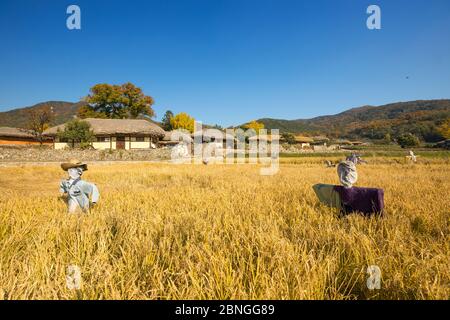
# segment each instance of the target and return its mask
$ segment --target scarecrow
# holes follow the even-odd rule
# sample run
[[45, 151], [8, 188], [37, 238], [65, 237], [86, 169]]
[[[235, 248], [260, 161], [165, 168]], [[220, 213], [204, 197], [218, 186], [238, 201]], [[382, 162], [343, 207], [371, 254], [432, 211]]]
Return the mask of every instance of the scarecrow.
[[366, 161], [361, 158], [361, 156], [355, 153], [352, 153], [351, 155], [346, 158], [346, 162], [347, 161], [353, 162], [355, 165], [359, 164], [363, 164], [367, 163]]
[[411, 149], [409, 152], [409, 156], [406, 158], [408, 158], [413, 162], [415, 162], [413, 163], [417, 162], [417, 157]]
[[331, 207], [337, 208], [341, 215], [345, 215], [354, 212], [359, 212], [366, 216], [379, 215], [383, 215], [384, 205], [384, 190], [375, 188], [354, 187], [353, 185], [357, 182], [358, 176], [356, 168], [356, 164], [352, 161], [342, 161], [337, 166], [337, 172], [339, 179], [341, 185], [317, 184], [313, 186], [313, 189], [319, 199], [320, 202]]
[[60, 186], [60, 193], [67, 198], [68, 209], [69, 213], [87, 212], [98, 202], [99, 196], [99, 191], [95, 184], [87, 182], [81, 179], [83, 172], [88, 170], [87, 166], [88, 165], [77, 160], [73, 159], [66, 163], [61, 163], [61, 168], [68, 173], [68, 179], [62, 180]]

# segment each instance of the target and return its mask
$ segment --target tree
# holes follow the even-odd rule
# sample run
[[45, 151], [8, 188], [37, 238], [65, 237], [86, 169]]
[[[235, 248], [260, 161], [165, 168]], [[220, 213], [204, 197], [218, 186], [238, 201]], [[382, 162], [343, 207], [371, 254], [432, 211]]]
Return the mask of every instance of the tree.
[[281, 138], [289, 144], [294, 144], [296, 143], [296, 139], [294, 135], [290, 133], [282, 133], [281, 136]]
[[418, 146], [420, 144], [420, 140], [414, 135], [410, 133], [409, 133], [399, 136], [397, 139], [398, 144], [403, 148], [410, 147]]
[[447, 118], [444, 122], [443, 124], [438, 127], [438, 132], [442, 135], [444, 139], [450, 139], [450, 118]]
[[194, 132], [194, 128], [195, 124], [194, 125], [195, 119], [190, 116], [186, 113], [182, 112], [171, 118], [170, 122], [173, 130], [180, 129], [185, 129], [192, 133]]
[[76, 119], [67, 122], [65, 126], [63, 131], [59, 130], [57, 134], [60, 139], [62, 139], [79, 143], [81, 148], [85, 148], [89, 146], [93, 140], [94, 134], [88, 122]]
[[258, 135], [260, 129], [264, 129], [264, 124], [262, 123], [257, 122], [256, 120], [252, 120], [252, 121], [248, 123], [243, 126], [244, 129], [251, 129], [255, 130]]
[[126, 83], [122, 85], [98, 84], [90, 88], [90, 94], [84, 99], [88, 104], [80, 109], [77, 115], [81, 118], [91, 117], [100, 118], [114, 118], [118, 119], [129, 118], [135, 118], [141, 115], [146, 115], [153, 118], [156, 115], [151, 107], [154, 103], [153, 98], [144, 94], [141, 88], [137, 87], [131, 83]]
[[383, 139], [386, 144], [390, 144], [392, 140], [391, 134], [390, 133], [386, 133], [384, 136], [384, 139]]
[[123, 106], [122, 102], [120, 86], [115, 85], [103, 84], [97, 84], [90, 89], [90, 94], [84, 99], [88, 104], [85, 110], [91, 110], [92, 112], [106, 115], [107, 118], [126, 118], [126, 111]]
[[151, 96], [147, 96], [143, 93], [142, 89], [129, 82], [122, 85], [120, 89], [122, 98], [122, 102], [124, 107], [132, 118], [137, 118], [140, 114], [145, 115], [151, 117], [155, 116], [154, 110], [150, 107], [154, 104], [154, 100]]
[[43, 134], [45, 130], [49, 128], [50, 124], [53, 120], [54, 116], [51, 107], [47, 105], [41, 107], [30, 111], [28, 117], [27, 125], [25, 130], [30, 133], [39, 141], [40, 145], [42, 145], [44, 140]]
[[102, 118], [104, 119], [109, 117], [103, 112], [96, 112], [93, 108], [88, 105], [84, 105], [79, 108], [77, 112], [77, 116], [82, 119], [91, 118]]
[[162, 119], [162, 125], [163, 129], [167, 131], [171, 131], [172, 129], [171, 120], [174, 116], [173, 112], [169, 110], [167, 111], [166, 111]]

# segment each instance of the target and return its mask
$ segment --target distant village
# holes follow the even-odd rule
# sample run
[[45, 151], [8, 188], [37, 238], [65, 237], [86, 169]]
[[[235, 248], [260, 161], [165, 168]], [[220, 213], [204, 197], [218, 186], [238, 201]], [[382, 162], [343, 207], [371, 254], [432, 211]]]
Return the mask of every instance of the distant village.
[[[51, 104], [45, 103], [37, 108], [21, 109], [21, 115], [27, 120], [19, 127], [0, 127], [0, 146], [27, 147], [39, 145], [57, 150], [72, 149], [116, 150], [137, 150], [166, 149], [180, 144], [182, 139], [185, 143], [199, 133], [194, 131], [195, 119], [183, 112], [175, 115], [169, 110], [164, 114], [161, 123], [151, 120], [155, 115], [153, 108], [154, 101], [152, 97], [144, 94], [143, 90], [131, 83], [125, 83], [121, 85], [98, 84], [90, 88], [89, 95], [83, 98], [73, 113], [63, 119], [59, 118], [61, 114], [67, 113], [72, 106], [61, 106], [57, 114]], [[282, 131], [279, 135], [259, 134], [264, 124], [254, 120], [232, 129], [252, 130], [253, 134], [246, 135], [245, 144], [265, 142], [268, 146], [275, 140], [281, 145], [280, 152], [294, 153], [311, 152], [325, 152], [349, 149], [372, 144], [374, 140], [366, 139], [364, 141], [341, 139], [337, 133], [330, 137], [320, 135], [320, 130], [314, 134]], [[389, 132], [382, 135], [381, 140], [385, 145], [394, 142], [402, 147], [415, 147], [421, 144], [419, 137], [411, 132], [417, 129], [428, 128], [425, 134], [429, 136], [438, 136], [444, 139], [435, 146], [449, 148], [450, 119], [434, 116], [436, 119], [433, 124], [410, 126], [411, 131], [392, 137]], [[207, 125], [202, 131], [202, 142], [207, 143], [213, 142], [225, 145], [226, 141], [215, 141], [219, 135], [238, 143], [236, 136], [231, 137], [224, 129], [217, 125], [213, 127]], [[420, 102], [413, 102], [411, 110], [421, 110], [411, 114], [420, 117], [432, 117], [433, 114], [422, 111], [428, 108]], [[449, 101], [435, 101], [437, 115], [442, 108], [444, 116]], [[368, 127], [371, 131], [378, 130], [377, 136], [384, 132], [379, 128], [388, 130], [387, 121], [384, 126], [380, 121], [377, 127]], [[182, 130], [184, 134], [173, 134], [174, 130]]]
[[[173, 131], [166, 131], [157, 124], [143, 119], [106, 119], [89, 118], [81, 120], [88, 123], [93, 134], [92, 140], [90, 143], [90, 148], [100, 150], [140, 150], [172, 147], [180, 143], [179, 139], [175, 140], [172, 135]], [[63, 132], [66, 124], [62, 124], [47, 129], [43, 132], [42, 139], [38, 139], [35, 135], [24, 129], [7, 127], [0, 127], [0, 145], [5, 146], [25, 147], [41, 145], [59, 150], [60, 149], [80, 148], [80, 141], [61, 138], [58, 133]], [[278, 136], [269, 135], [265, 136], [258, 136], [250, 137], [248, 143], [257, 140], [265, 139], [269, 145], [273, 139], [277, 138], [280, 144], [286, 144], [299, 150], [310, 151], [317, 151], [336, 150], [348, 146], [362, 145], [368, 144], [360, 141], [352, 141], [340, 139], [332, 141], [328, 138], [324, 136], [319, 136], [309, 137], [301, 135], [291, 135], [288, 142], [284, 135]], [[203, 143], [214, 142], [215, 138], [207, 134], [208, 130], [203, 133]], [[194, 133], [188, 134], [192, 140]], [[222, 141], [223, 145], [227, 142]]]

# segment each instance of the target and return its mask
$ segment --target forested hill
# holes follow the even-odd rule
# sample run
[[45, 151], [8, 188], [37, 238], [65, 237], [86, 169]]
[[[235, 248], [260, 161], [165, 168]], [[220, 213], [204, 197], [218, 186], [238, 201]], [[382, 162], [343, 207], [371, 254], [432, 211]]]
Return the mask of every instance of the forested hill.
[[54, 124], [56, 125], [61, 124], [73, 118], [76, 114], [80, 106], [84, 104], [84, 102], [77, 102], [77, 103], [61, 101], [49, 101], [47, 102], [39, 103], [33, 106], [16, 109], [5, 112], [0, 112], [0, 126], [16, 127], [20, 128], [26, 126], [28, 120], [29, 112], [34, 109], [38, 109], [44, 106], [49, 106], [52, 108], [54, 116]]
[[445, 119], [450, 118], [450, 100], [422, 100], [416, 101], [395, 103], [381, 106], [366, 106], [350, 109], [344, 112], [334, 115], [326, 116], [322, 116], [310, 119], [286, 120], [264, 118], [256, 121], [264, 123], [266, 129], [278, 129], [282, 132], [301, 133], [315, 135], [326, 135], [332, 137], [342, 137], [354, 139], [366, 138], [367, 139], [384, 139], [388, 133], [393, 137], [409, 132], [421, 137], [424, 141], [437, 141], [443, 138], [437, 133], [437, 128]]

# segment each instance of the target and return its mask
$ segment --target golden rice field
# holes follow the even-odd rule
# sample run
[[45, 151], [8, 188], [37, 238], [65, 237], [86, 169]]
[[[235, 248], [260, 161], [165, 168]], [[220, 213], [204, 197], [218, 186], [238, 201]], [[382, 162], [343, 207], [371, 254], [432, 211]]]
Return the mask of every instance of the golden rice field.
[[[358, 185], [385, 188], [386, 217], [368, 219], [355, 215], [339, 218], [334, 210], [318, 204], [311, 186], [316, 183], [338, 183], [335, 169], [324, 168], [321, 158], [287, 159], [281, 164], [279, 173], [273, 176], [261, 176], [257, 165], [217, 165], [131, 164], [91, 165], [84, 178], [97, 184], [101, 191], [101, 202], [89, 215], [67, 215], [64, 203], [58, 199], [58, 184], [64, 173], [57, 165], [0, 167], [0, 298], [5, 299], [450, 299], [450, 161], [444, 159], [426, 160], [414, 165], [395, 159], [374, 159], [368, 165], [360, 166]], [[81, 268], [82, 284], [80, 291], [66, 288], [66, 269], [71, 264]], [[382, 273], [381, 290], [369, 290], [366, 285], [368, 265], [378, 265]]]

